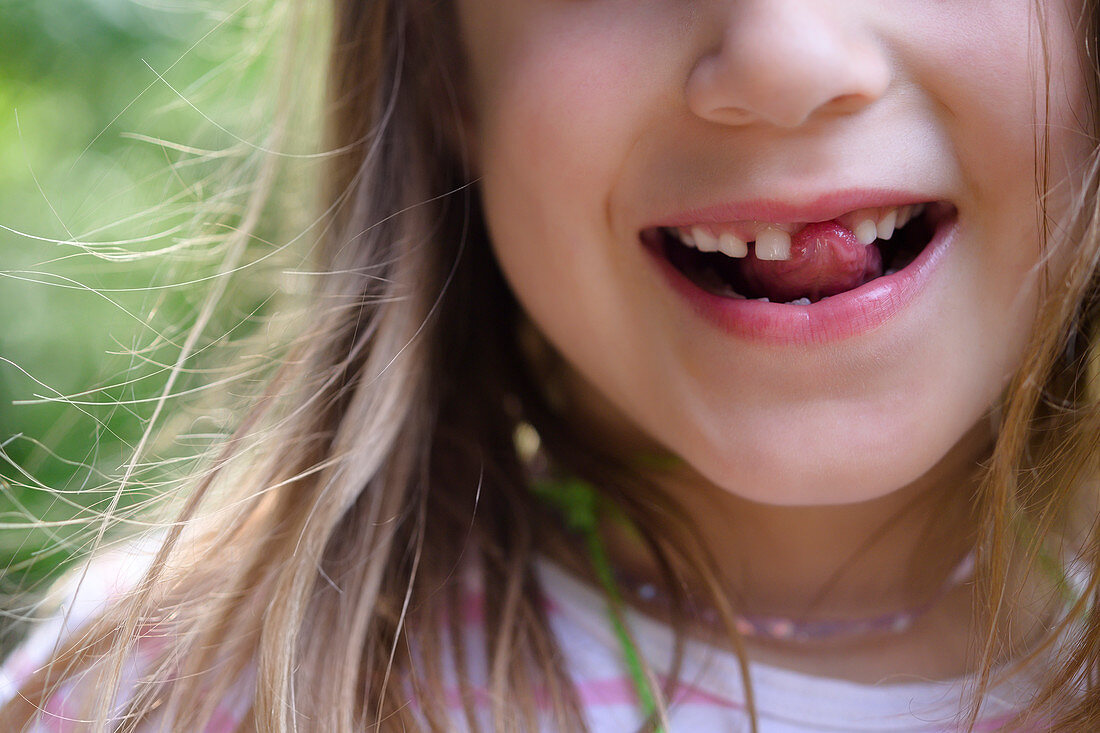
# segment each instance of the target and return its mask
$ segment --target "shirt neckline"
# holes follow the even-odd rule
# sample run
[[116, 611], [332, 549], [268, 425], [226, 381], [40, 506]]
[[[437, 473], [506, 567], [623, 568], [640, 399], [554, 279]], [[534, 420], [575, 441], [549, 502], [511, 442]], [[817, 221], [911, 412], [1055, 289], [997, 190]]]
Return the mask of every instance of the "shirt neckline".
[[[973, 675], [947, 680], [893, 680], [870, 684], [813, 675], [750, 660], [748, 666], [760, 718], [810, 726], [815, 730], [862, 731], [920, 731], [943, 730], [957, 718], [974, 680]], [[539, 558], [536, 565], [543, 587], [558, 613], [598, 641], [609, 653], [620, 654], [619, 644], [610, 626], [602, 593], [548, 558]], [[744, 707], [741, 667], [735, 653], [691, 638], [685, 642], [681, 680], [686, 690], [737, 707]], [[628, 607], [624, 616], [633, 633], [640, 653], [660, 676], [669, 673], [675, 649], [675, 632], [666, 624]], [[1035, 683], [1021, 673], [995, 687], [983, 700], [981, 720], [988, 721], [1012, 717]]]

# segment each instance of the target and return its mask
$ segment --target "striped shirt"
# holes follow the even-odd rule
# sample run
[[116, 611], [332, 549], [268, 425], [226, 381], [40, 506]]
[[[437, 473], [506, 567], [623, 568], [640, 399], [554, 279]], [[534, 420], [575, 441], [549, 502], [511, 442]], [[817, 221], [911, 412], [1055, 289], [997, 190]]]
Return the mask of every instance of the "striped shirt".
[[[960, 729], [955, 722], [966, 687], [967, 679], [938, 682], [921, 681], [862, 684], [814, 676], [752, 662], [749, 666], [761, 733], [879, 732], [884, 733], [949, 733]], [[642, 721], [641, 707], [608, 617], [602, 593], [545, 559], [537, 566], [547, 597], [547, 612], [592, 733], [619, 733], [636, 729]], [[677, 691], [669, 705], [670, 733], [738, 733], [749, 730], [740, 666], [734, 653], [700, 642], [686, 642]], [[66, 622], [59, 617], [39, 628], [6, 662], [0, 673], [0, 697], [5, 700], [14, 695], [19, 685], [43, 663], [59, 639], [77, 627], [127, 582], [117, 578], [133, 574], [120, 567], [100, 566], [101, 572], [88, 579]], [[641, 654], [662, 681], [671, 669], [676, 636], [670, 627], [629, 609], [626, 618]], [[1024, 681], [1003, 683], [984, 701], [978, 733], [1000, 730], [1025, 700], [1029, 691]], [[247, 713], [252, 699], [251, 679], [242, 680], [234, 696], [224, 700], [204, 733], [233, 733]], [[84, 729], [66, 709], [66, 700], [77, 680], [51, 699], [30, 731], [34, 733], [73, 733]], [[468, 650], [483, 649], [482, 594], [472, 573], [467, 575], [462, 611]], [[476, 693], [479, 681], [487, 679], [486, 659], [475, 651], [467, 667]], [[448, 703], [456, 711], [454, 731], [466, 730], [457, 683], [452, 679]], [[487, 722], [489, 713], [485, 694], [475, 697]], [[129, 671], [136, 677], [140, 662]], [[153, 721], [149, 731], [162, 729]]]

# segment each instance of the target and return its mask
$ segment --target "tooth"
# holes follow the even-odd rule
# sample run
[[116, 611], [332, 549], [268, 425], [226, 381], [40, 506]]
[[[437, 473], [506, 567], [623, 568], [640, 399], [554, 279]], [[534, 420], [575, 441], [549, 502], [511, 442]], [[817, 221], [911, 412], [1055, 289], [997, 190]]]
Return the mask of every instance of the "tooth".
[[885, 240], [889, 240], [894, 233], [898, 216], [898, 209], [892, 209], [877, 223], [877, 238]]
[[675, 230], [677, 238], [684, 244], [688, 246], [694, 247], [696, 246], [696, 242], [690, 231], [680, 228]]
[[912, 210], [911, 218], [915, 218], [920, 215], [925, 211], [926, 204], [920, 204], [913, 207], [913, 212]]
[[902, 228], [908, 223], [912, 215], [912, 206], [902, 206], [898, 210], [897, 220], [895, 224], [895, 228]]
[[747, 297], [737, 292], [727, 284], [723, 284], [719, 292], [722, 296], [734, 299], [745, 299]]
[[793, 305], [810, 305], [811, 301], [806, 297], [802, 297], [795, 300], [790, 301], [786, 304]]
[[869, 245], [873, 243], [878, 236], [877, 227], [874, 221], [870, 219], [865, 219], [857, 224], [853, 232], [857, 240], [861, 245]]
[[690, 231], [695, 242], [695, 246], [699, 251], [706, 252], [714, 252], [718, 250], [718, 239], [701, 227], [695, 227]]
[[748, 252], [747, 243], [730, 233], [723, 233], [719, 238], [719, 250], [728, 256], [736, 258], [742, 258], [746, 257]]
[[758, 233], [755, 245], [755, 256], [761, 260], [785, 260], [790, 259], [791, 235], [780, 229], [769, 227]]

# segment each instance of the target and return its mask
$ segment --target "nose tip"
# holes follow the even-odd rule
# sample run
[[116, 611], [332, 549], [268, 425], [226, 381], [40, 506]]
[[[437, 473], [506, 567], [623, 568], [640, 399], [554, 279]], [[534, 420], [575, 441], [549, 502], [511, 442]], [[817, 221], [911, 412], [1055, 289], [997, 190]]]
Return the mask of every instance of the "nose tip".
[[723, 124], [740, 125], [762, 122], [785, 128], [797, 127], [821, 114], [851, 114], [871, 104], [885, 93], [892, 76], [888, 59], [869, 37], [852, 31], [857, 25], [841, 10], [830, 10], [835, 16], [827, 18], [816, 2], [784, 0], [748, 0], [729, 13], [722, 38], [716, 49], [700, 57], [689, 77], [686, 91], [689, 108], [700, 118]]

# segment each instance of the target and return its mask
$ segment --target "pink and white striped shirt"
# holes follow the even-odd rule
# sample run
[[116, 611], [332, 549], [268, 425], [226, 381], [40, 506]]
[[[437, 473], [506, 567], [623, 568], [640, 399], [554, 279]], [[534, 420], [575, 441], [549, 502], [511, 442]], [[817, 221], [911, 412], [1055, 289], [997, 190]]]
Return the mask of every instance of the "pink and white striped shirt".
[[[956, 719], [966, 679], [941, 682], [891, 680], [874, 686], [812, 676], [753, 662], [750, 667], [761, 733], [875, 732], [880, 733], [946, 733], [958, 730]], [[641, 721], [640, 706], [609, 621], [601, 592], [548, 561], [539, 561], [538, 570], [546, 592], [549, 617], [592, 733], [620, 733], [636, 729]], [[679, 690], [670, 705], [671, 733], [697, 732], [736, 733], [748, 730], [739, 662], [731, 652], [699, 642], [688, 641], [681, 669]], [[39, 630], [7, 660], [0, 674], [0, 698], [7, 700], [49, 654], [58, 638], [102, 605], [85, 598], [85, 593], [109, 597], [119, 582], [98, 577], [83, 590], [64, 629], [55, 621]], [[667, 626], [632, 610], [626, 615], [642, 655], [659, 676], [669, 672], [674, 648], [674, 632]], [[1026, 680], [1002, 684], [984, 703], [978, 733], [1000, 730], [1025, 700], [1029, 690]], [[247, 712], [251, 701], [251, 680], [242, 680], [237, 695], [224, 701], [205, 733], [232, 733]], [[31, 733], [74, 733], [84, 728], [65, 712], [64, 693], [48, 703]], [[469, 580], [463, 609], [468, 650], [482, 649], [481, 590]], [[487, 679], [486, 659], [477, 653], [468, 661], [471, 682]], [[449, 698], [455, 710], [455, 731], [465, 730], [456, 684]]]

